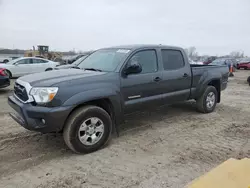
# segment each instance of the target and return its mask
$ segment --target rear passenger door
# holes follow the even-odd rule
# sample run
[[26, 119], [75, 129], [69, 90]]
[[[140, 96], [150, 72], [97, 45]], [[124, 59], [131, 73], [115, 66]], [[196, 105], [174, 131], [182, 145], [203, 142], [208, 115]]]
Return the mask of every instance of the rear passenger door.
[[162, 74], [163, 79], [162, 82], [164, 90], [163, 99], [166, 104], [176, 103], [175, 102], [187, 100], [189, 98], [191, 86], [192, 77], [190, 65], [186, 59], [186, 64], [184, 59], [183, 52], [179, 50], [166, 49], [162, 49], [161, 52], [162, 56], [163, 72], [163, 76]]
[[148, 50], [143, 50], [135, 52], [129, 59], [125, 66], [123, 70], [127, 68], [131, 61], [137, 61], [141, 65], [142, 69], [141, 73], [134, 74], [130, 74], [125, 76], [122, 73], [121, 78], [121, 93], [124, 103], [125, 113], [130, 113], [135, 111], [139, 111], [153, 106], [162, 104], [160, 79], [161, 77], [161, 73], [158, 69], [158, 60], [156, 50], [152, 49], [146, 49]]
[[49, 62], [47, 60], [39, 59], [32, 59], [33, 63], [32, 68], [32, 73], [36, 73], [43, 72], [49, 67]]

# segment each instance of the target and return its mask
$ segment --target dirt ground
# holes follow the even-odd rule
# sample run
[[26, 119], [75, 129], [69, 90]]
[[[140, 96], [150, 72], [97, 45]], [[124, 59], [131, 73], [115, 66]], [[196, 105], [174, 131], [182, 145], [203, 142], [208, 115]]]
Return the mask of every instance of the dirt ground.
[[94, 153], [86, 155], [76, 155], [67, 149], [60, 134], [43, 135], [39, 133], [28, 131], [16, 124], [6, 113], [12, 110], [7, 106], [6, 97], [12, 92], [8, 89], [0, 90], [0, 96], [0, 187], [18, 187], [22, 188], [37, 187], [41, 188], [56, 187], [108, 188], [112, 187], [119, 188], [141, 187], [146, 188], [170, 187], [177, 188], [182, 187], [195, 178], [205, 173], [230, 157], [239, 158], [250, 157], [250, 123], [250, 99], [250, 87], [245, 83], [250, 71], [242, 71], [235, 72], [235, 77], [230, 78], [229, 85], [222, 95], [222, 102], [217, 107], [215, 112], [210, 114], [201, 114], [195, 111], [194, 102], [189, 102], [161, 108], [155, 110], [129, 116], [127, 122], [123, 126], [120, 137], [114, 138], [107, 147]]

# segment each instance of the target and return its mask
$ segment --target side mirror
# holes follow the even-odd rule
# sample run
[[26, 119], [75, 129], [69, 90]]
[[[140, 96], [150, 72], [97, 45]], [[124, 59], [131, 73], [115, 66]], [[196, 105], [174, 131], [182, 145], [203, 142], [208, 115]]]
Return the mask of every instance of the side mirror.
[[142, 68], [140, 64], [139, 63], [135, 63], [131, 65], [126, 68], [124, 72], [126, 75], [140, 73], [142, 72]]

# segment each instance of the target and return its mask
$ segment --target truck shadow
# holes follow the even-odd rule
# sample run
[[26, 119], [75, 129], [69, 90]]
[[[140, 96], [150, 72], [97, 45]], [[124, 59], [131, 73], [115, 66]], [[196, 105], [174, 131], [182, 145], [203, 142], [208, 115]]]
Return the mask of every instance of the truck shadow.
[[27, 131], [28, 132], [22, 132], [18, 135], [0, 140], [0, 177], [2, 177], [21, 171], [25, 170], [31, 167], [36, 166], [46, 161], [49, 161], [53, 159], [66, 157], [73, 154], [66, 146], [64, 142], [61, 134], [43, 134], [31, 132]]
[[144, 127], [148, 124], [150, 124], [161, 121], [167, 118], [172, 117], [178, 116], [182, 115], [199, 114], [196, 110], [195, 102], [193, 101], [188, 101], [188, 102], [173, 104], [175, 105], [170, 105], [162, 106], [156, 109], [146, 109], [142, 112], [135, 113], [127, 115], [126, 116], [126, 122], [122, 125], [120, 127], [121, 134], [130, 130], [139, 129], [140, 127]]
[[[8, 135], [0, 139], [0, 177], [6, 176], [13, 173], [22, 171], [45, 162], [55, 159], [67, 157], [74, 155], [68, 148], [64, 143], [62, 134], [57, 133], [45, 134], [38, 133], [27, 131], [23, 131], [13, 135]], [[164, 106], [158, 109], [147, 109], [145, 112], [132, 114], [127, 117], [127, 122], [122, 126], [121, 135], [122, 135], [124, 131], [131, 129], [135, 129], [140, 127], [144, 125], [148, 122], [156, 122], [164, 118], [179, 115], [183, 113], [196, 113], [191, 102], [186, 103], [178, 104], [170, 106]]]
[[[0, 139], [0, 177], [6, 176], [13, 173], [22, 171], [34, 166], [36, 166], [44, 162], [47, 162], [54, 159], [66, 158], [75, 155], [72, 151], [68, 149], [63, 140], [62, 134], [57, 134], [53, 133], [49, 134], [43, 134], [27, 131], [23, 131], [14, 135], [10, 135]], [[146, 131], [148, 130], [147, 126], [157, 126], [157, 122], [169, 120], [167, 119], [172, 118], [170, 121], [181, 121], [191, 118], [202, 115], [196, 111], [195, 103], [191, 101], [188, 102], [182, 103], [169, 106], [163, 106], [159, 108], [155, 109], [148, 109], [143, 112], [131, 114], [126, 116], [126, 120], [125, 124], [121, 125], [120, 133], [121, 137], [125, 136], [132, 137], [136, 134], [140, 134], [141, 131]], [[228, 110], [217, 110], [221, 113], [226, 114], [233, 108], [226, 106], [222, 106], [218, 108], [226, 109]], [[129, 134], [130, 130], [134, 130], [134, 134]], [[114, 138], [113, 141], [114, 143], [117, 138]], [[111, 141], [110, 147], [112, 147], [112, 143]]]

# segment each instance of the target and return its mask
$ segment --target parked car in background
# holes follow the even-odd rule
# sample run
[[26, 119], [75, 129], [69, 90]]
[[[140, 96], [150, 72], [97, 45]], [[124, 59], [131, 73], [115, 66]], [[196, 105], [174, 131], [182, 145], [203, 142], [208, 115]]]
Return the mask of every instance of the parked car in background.
[[10, 84], [9, 76], [7, 74], [6, 69], [0, 68], [0, 88], [4, 88], [9, 86]]
[[6, 69], [6, 72], [10, 78], [13, 77], [18, 77], [33, 73], [37, 73], [46, 71], [51, 70], [60, 64], [57, 62], [50, 61], [46, 59], [39, 58], [33, 57], [22, 57], [9, 62], [5, 64], [0, 64], [0, 68], [2, 68]]
[[5, 58], [7, 57], [3, 58], [0, 58], [0, 63], [8, 63], [8, 62], [21, 57], [16, 56], [13, 56], [11, 57]]
[[55, 70], [64, 69], [73, 68], [77, 68], [77, 67], [80, 63], [86, 59], [87, 56], [88, 58], [88, 55], [84, 56], [83, 56], [71, 64], [61, 65], [54, 68]]
[[219, 58], [215, 60], [211, 63], [208, 65], [227, 65], [230, 70], [230, 68], [232, 64], [235, 69], [236, 67], [236, 63], [238, 62], [234, 59], [232, 58]]
[[238, 63], [237, 61], [237, 69], [242, 69], [240, 68], [246, 69], [250, 69], [250, 58], [245, 58], [241, 59]]
[[203, 64], [207, 65], [208, 64], [212, 63], [212, 61], [213, 61], [218, 58], [216, 56], [212, 56], [207, 58], [203, 61]]
[[202, 65], [204, 63], [199, 61], [194, 61], [190, 59], [189, 60], [190, 65], [191, 64], [195, 64]]

